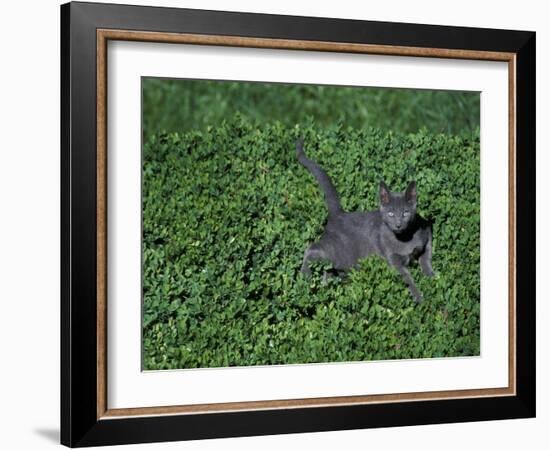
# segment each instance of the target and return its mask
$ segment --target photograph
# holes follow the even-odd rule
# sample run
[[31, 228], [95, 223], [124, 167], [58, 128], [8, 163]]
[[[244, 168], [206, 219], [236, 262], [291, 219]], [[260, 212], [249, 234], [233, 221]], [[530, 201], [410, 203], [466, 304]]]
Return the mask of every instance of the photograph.
[[[537, 416], [536, 299], [536, 32], [518, 9], [505, 23], [498, 14], [472, 17], [466, 8], [449, 16], [413, 16], [364, 12], [347, 17], [309, 10], [207, 9], [72, 2], [60, 6], [58, 50], [60, 57], [60, 127], [48, 127], [60, 132], [60, 326], [58, 380], [60, 390], [59, 441], [72, 447], [203, 440], [299, 434], [309, 437], [351, 430], [376, 436], [380, 445], [398, 435], [410, 446], [406, 433], [422, 433], [423, 425], [443, 426], [476, 427], [490, 437], [507, 435], [485, 430], [498, 420], [507, 420], [506, 429], [520, 430], [509, 421]], [[502, 441], [517, 447], [522, 444], [511, 435]], [[460, 432], [472, 442], [481, 442], [476, 434]]]
[[471, 357], [480, 357], [480, 92], [196, 79], [141, 77], [142, 165], [141, 169], [142, 202], [142, 371], [185, 369]]

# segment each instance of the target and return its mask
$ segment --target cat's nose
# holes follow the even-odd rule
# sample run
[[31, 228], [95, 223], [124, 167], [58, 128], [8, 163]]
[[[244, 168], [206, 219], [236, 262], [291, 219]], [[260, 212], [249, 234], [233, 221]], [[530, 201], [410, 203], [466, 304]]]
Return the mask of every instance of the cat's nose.
[[396, 226], [397, 229], [400, 229], [402, 225], [401, 223], [397, 223]]

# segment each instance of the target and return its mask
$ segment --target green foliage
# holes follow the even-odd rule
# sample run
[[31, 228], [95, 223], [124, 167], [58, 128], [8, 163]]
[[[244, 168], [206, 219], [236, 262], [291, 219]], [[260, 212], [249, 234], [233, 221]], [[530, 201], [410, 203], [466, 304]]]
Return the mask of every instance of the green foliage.
[[[239, 115], [219, 126], [170, 134], [151, 135], [143, 147], [143, 324], [145, 369], [159, 369], [417, 358], [478, 355], [480, 350], [479, 213], [479, 136], [475, 133], [459, 137], [430, 133], [425, 129], [413, 134], [396, 134], [371, 128], [359, 129], [309, 124], [290, 127], [277, 121], [260, 127]], [[377, 209], [377, 185], [383, 178], [393, 190], [403, 190], [411, 179], [417, 180], [419, 213], [434, 221], [434, 278], [425, 278], [416, 265], [410, 270], [426, 300], [417, 306], [399, 275], [377, 256], [363, 260], [361, 269], [322, 285], [323, 262], [315, 265], [313, 275], [309, 280], [298, 272], [305, 247], [319, 238], [327, 215], [322, 195], [312, 176], [295, 159], [294, 140], [303, 135], [307, 153], [329, 171], [347, 210]]]
[[147, 138], [158, 131], [179, 132], [194, 129], [204, 129], [234, 115], [236, 110], [249, 121], [254, 121], [258, 124], [271, 123], [277, 120], [291, 128], [297, 123], [303, 123], [306, 118], [312, 118], [319, 127], [331, 126], [337, 122], [356, 128], [368, 126], [388, 131], [404, 133], [418, 132], [423, 126], [433, 133], [470, 134], [479, 127], [479, 92], [444, 91], [412, 89], [374, 88], [242, 82], [226, 82], [203, 80], [173, 80], [145, 78], [143, 82], [144, 131]]

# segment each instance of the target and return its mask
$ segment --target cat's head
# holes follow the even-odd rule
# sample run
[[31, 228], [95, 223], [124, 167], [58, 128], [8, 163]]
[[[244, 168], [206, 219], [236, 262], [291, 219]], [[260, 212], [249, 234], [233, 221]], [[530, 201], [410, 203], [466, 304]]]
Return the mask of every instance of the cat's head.
[[395, 193], [390, 191], [385, 183], [381, 180], [379, 189], [380, 211], [383, 220], [386, 224], [394, 233], [399, 234], [405, 231], [416, 215], [416, 201], [417, 199], [416, 184], [413, 180], [404, 192]]

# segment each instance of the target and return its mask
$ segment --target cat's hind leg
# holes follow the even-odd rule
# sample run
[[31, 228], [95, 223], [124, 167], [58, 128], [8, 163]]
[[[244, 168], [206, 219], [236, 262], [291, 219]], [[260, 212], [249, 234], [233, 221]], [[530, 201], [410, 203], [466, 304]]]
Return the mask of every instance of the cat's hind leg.
[[318, 244], [313, 244], [306, 250], [304, 254], [302, 266], [300, 271], [304, 274], [308, 276], [311, 274], [311, 270], [309, 266], [309, 261], [314, 261], [319, 260], [326, 259], [326, 253], [320, 248], [319, 248]]
[[333, 278], [337, 277], [339, 274], [337, 270], [335, 269], [324, 270], [322, 281], [322, 285], [327, 285], [330, 279]]

